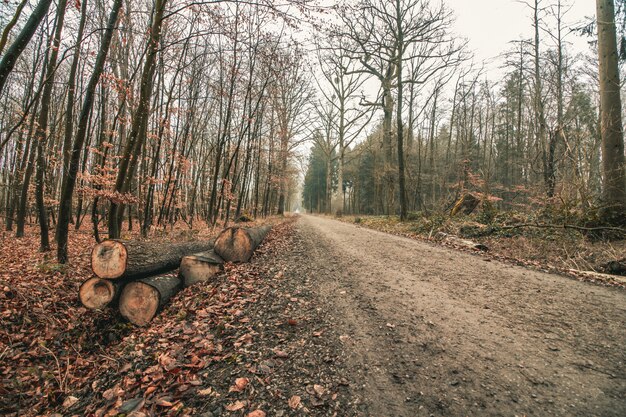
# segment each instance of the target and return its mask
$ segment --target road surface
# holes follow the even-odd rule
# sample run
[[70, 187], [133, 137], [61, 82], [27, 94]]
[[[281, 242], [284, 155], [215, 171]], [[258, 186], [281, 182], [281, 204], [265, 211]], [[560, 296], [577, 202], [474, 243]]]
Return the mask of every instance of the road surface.
[[288, 255], [290, 264], [303, 273], [312, 274], [317, 292], [333, 315], [340, 334], [352, 386], [365, 404], [362, 412], [370, 416], [497, 415], [626, 416], [626, 292], [509, 265], [476, 256], [319, 217], [301, 216], [296, 227], [298, 249]]

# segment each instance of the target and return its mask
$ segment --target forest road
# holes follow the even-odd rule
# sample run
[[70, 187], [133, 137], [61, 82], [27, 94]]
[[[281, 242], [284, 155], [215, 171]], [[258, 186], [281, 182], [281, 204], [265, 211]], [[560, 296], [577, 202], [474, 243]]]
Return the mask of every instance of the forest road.
[[536, 416], [626, 416], [626, 292], [513, 266], [417, 241], [386, 234], [325, 218], [301, 215], [295, 229], [301, 246], [291, 260], [310, 270], [324, 307], [333, 312], [341, 341], [351, 388], [363, 403], [362, 416], [465, 416], [469, 415]]

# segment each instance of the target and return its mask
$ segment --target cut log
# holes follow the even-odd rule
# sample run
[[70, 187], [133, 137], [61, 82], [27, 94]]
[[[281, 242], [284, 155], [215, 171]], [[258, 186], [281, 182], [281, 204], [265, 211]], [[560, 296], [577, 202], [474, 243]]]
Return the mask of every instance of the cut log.
[[436, 233], [441, 239], [446, 241], [454, 245], [460, 246], [475, 250], [483, 251], [487, 251], [490, 249], [486, 245], [469, 240], [464, 239], [451, 235], [441, 232]]
[[451, 212], [451, 216], [456, 216], [459, 212], [463, 212], [466, 216], [470, 214], [475, 210], [478, 205], [480, 200], [472, 194], [468, 193], [463, 195], [455, 204]]
[[86, 308], [99, 310], [115, 302], [119, 297], [123, 284], [119, 282], [115, 282], [95, 277], [93, 277], [82, 283], [79, 289], [79, 298], [81, 302]]
[[212, 250], [211, 251], [203, 252], [183, 257], [180, 266], [179, 273], [182, 278], [183, 284], [186, 287], [194, 284], [208, 281], [218, 274], [223, 268], [224, 261]]
[[230, 262], [247, 262], [251, 258], [253, 253], [256, 248], [263, 240], [271, 228], [271, 226], [259, 226], [261, 227], [247, 228], [233, 227], [223, 230], [215, 241], [214, 251], [225, 261]]
[[120, 314], [132, 323], [138, 326], [145, 326], [152, 320], [160, 309], [162, 309], [166, 302], [180, 290], [181, 286], [181, 281], [177, 276], [169, 274], [146, 278], [144, 278], [134, 281], [127, 284], [122, 291], [119, 302]]
[[105, 240], [93, 248], [91, 259], [92, 270], [99, 277], [105, 279], [122, 279], [133, 280], [160, 274], [174, 270], [179, 267], [182, 257], [195, 253], [210, 250], [213, 246], [213, 242], [196, 242], [174, 243], [147, 242], [112, 240]]

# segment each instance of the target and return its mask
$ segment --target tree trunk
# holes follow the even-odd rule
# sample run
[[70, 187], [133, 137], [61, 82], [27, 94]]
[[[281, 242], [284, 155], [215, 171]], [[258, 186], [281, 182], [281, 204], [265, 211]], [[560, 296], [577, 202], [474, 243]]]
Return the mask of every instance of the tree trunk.
[[262, 241], [270, 230], [272, 226], [261, 226], [253, 228], [244, 228], [234, 227], [228, 228], [221, 232], [216, 240], [214, 249], [216, 254], [220, 256], [224, 261], [231, 262], [248, 262], [252, 256], [254, 251]]
[[2, 36], [0, 38], [0, 55], [5, 48], [8, 37], [11, 30], [15, 25], [18, 21], [22, 11], [24, 7], [28, 2], [28, 0], [22, 0], [20, 4], [18, 5], [14, 14], [11, 20], [6, 25], [2, 32]]
[[40, 251], [50, 251], [48, 218], [44, 200], [44, 186], [46, 166], [46, 157], [45, 153], [48, 134], [48, 120], [54, 80], [56, 70], [58, 54], [64, 21], [67, 0], [60, 0], [58, 6], [56, 18], [56, 25], [51, 47], [51, 51], [46, 68], [46, 73], [41, 101], [41, 107], [36, 131], [35, 140], [37, 147], [37, 168], [35, 181], [36, 185], [36, 200], [40, 229]]
[[608, 222], [615, 223], [625, 223], [626, 197], [626, 175], [624, 169], [624, 145], [620, 88], [616, 34], [614, 0], [597, 0], [598, 51], [599, 57], [599, 70], [601, 109], [602, 157], [604, 180], [604, 195], [605, 203], [609, 206], [604, 214]]
[[76, 88], [76, 78], [78, 66], [80, 58], [81, 46], [85, 24], [87, 11], [87, 0], [83, 0], [81, 6], [81, 15], [77, 35], [77, 42], [72, 60], [68, 82], [68, 89], [64, 131], [63, 158], [63, 170], [64, 176], [67, 176], [71, 155], [71, 150], [74, 121], [74, 104]]
[[451, 211], [451, 216], [454, 216], [460, 212], [462, 212], [466, 215], [471, 214], [479, 204], [480, 200], [472, 194], [464, 194], [456, 203]]
[[180, 279], [173, 275], [163, 275], [143, 279], [127, 284], [124, 288], [121, 294], [119, 304], [120, 313], [132, 323], [138, 326], [145, 326], [154, 318], [158, 311], [162, 309], [166, 302], [179, 291], [181, 287], [181, 283]]
[[43, 19], [46, 15], [52, 0], [41, 0], [35, 8], [22, 30], [18, 35], [15, 40], [7, 50], [0, 62], [0, 93], [2, 93], [3, 88], [17, 60], [26, 47]]
[[57, 244], [57, 258], [59, 263], [66, 263], [68, 259], [67, 243], [68, 241], [68, 230], [71, 217], [71, 210], [72, 200], [78, 172], [80, 153], [83, 147], [87, 133], [89, 117], [94, 100], [95, 90], [103, 70], [120, 9], [122, 4], [122, 0], [115, 0], [112, 7], [107, 26], [95, 63], [94, 69], [85, 92], [85, 96], [79, 118], [78, 128], [72, 149], [66, 176], [63, 181], [60, 200], [59, 217], [56, 236]]
[[403, 99], [402, 69], [404, 45], [404, 37], [401, 5], [400, 0], [396, 0], [396, 11], [397, 39], [398, 44], [396, 70], [397, 80], [396, 78], [397, 90], [397, 140], [399, 193], [400, 211], [400, 220], [403, 221], [407, 219], [407, 206], [405, 184], [404, 148], [402, 113]]
[[[140, 97], [137, 110], [134, 117], [130, 134], [119, 167], [115, 187], [115, 191], [123, 194], [127, 193], [130, 189], [140, 154], [147, 135], [147, 127], [150, 114], [150, 98], [152, 93], [156, 68], [156, 58], [158, 54], [165, 7], [167, 0], [155, 0], [154, 13], [150, 30], [150, 37], [141, 79]], [[120, 234], [122, 217], [125, 204], [112, 202], [109, 214], [109, 237], [118, 238]]]
[[121, 279], [132, 280], [168, 272], [178, 268], [183, 257], [195, 253], [209, 250], [213, 248], [213, 242], [200, 242], [170, 243], [110, 240], [106, 240], [92, 248], [91, 263], [93, 272], [99, 277], [105, 279]]

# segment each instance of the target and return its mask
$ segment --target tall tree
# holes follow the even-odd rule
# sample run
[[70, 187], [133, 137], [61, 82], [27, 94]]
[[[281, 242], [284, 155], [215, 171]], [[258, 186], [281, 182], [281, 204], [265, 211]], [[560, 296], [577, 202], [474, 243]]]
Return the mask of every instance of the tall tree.
[[[139, 102], [134, 116], [131, 130], [118, 171], [115, 187], [115, 191], [123, 195], [128, 192], [131, 186], [141, 151], [147, 135], [148, 119], [150, 115], [150, 105], [156, 67], [156, 60], [161, 39], [165, 8], [167, 0], [155, 0], [145, 61], [142, 73]], [[109, 238], [119, 238], [124, 205], [122, 202], [112, 201], [109, 215]]]
[[618, 65], [618, 56], [615, 20], [615, 9], [613, 0], [597, 0], [597, 12], [598, 46], [601, 114], [602, 154], [604, 181], [604, 201], [609, 206], [606, 212], [607, 220], [612, 223], [626, 223], [626, 176], [624, 162], [624, 140], [622, 120], [622, 112], [620, 92], [620, 77]]
[[50, 250], [49, 239], [48, 214], [45, 206], [44, 197], [44, 185], [46, 165], [46, 146], [45, 148], [48, 134], [48, 120], [53, 88], [54, 78], [56, 73], [57, 61], [65, 15], [67, 0], [60, 0], [58, 6], [56, 16], [56, 24], [54, 33], [50, 48], [51, 52], [49, 58], [46, 68], [46, 73], [41, 101], [41, 106], [35, 138], [37, 149], [36, 196], [36, 200], [40, 229], [41, 250], [46, 251]]
[[102, 74], [120, 10], [122, 5], [122, 0], [115, 0], [112, 6], [105, 32], [102, 39], [92, 74], [87, 85], [79, 118], [78, 126], [71, 153], [67, 173], [62, 186], [56, 236], [57, 246], [57, 258], [60, 263], [66, 263], [68, 259], [68, 231], [71, 215], [72, 200], [76, 183], [80, 157], [88, 131], [88, 121], [93, 105], [96, 88]]

